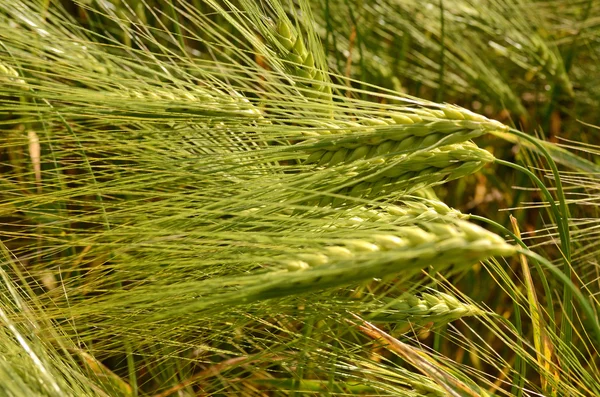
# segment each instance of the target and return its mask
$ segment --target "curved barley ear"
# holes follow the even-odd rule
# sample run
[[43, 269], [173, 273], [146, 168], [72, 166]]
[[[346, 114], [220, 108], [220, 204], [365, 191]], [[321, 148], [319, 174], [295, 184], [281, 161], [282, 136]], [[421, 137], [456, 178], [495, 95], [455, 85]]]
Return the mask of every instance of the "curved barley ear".
[[420, 297], [409, 293], [406, 293], [395, 299], [385, 298], [383, 308], [372, 313], [367, 317], [370, 321], [379, 322], [384, 322], [405, 323], [413, 325], [424, 325], [432, 322], [435, 327], [440, 326], [467, 316], [475, 316], [485, 313], [475, 305], [463, 303], [453, 296], [442, 292], [433, 291], [430, 293], [423, 293]]
[[469, 215], [461, 213], [460, 211], [452, 208], [443, 202], [437, 199], [433, 199], [417, 198], [419, 199], [409, 198], [400, 201], [400, 205], [387, 205], [383, 207], [387, 213], [398, 221], [408, 222], [412, 219], [416, 219], [420, 221], [438, 221], [443, 217], [449, 217], [459, 219], [468, 219]]
[[131, 88], [122, 84], [116, 92], [107, 94], [112, 100], [127, 99], [128, 105], [134, 107], [140, 105], [135, 101], [141, 101], [150, 106], [154, 105], [174, 115], [181, 114], [183, 119], [191, 114], [206, 114], [210, 113], [248, 119], [261, 119], [263, 123], [267, 122], [259, 109], [246, 98], [233, 89], [228, 94], [215, 89], [206, 89], [196, 86], [189, 86], [185, 89], [171, 86], [167, 88], [163, 87]]
[[[164, 302], [143, 315], [143, 321], [148, 321], [148, 316], [157, 321], [180, 312], [208, 315], [236, 305], [246, 305], [254, 302], [358, 284], [375, 278], [385, 278], [401, 273], [408, 277], [432, 266], [435, 271], [443, 271], [449, 267], [463, 268], [495, 256], [510, 256], [517, 252], [517, 247], [510, 245], [497, 235], [467, 221], [440, 216], [438, 223], [428, 219], [416, 218], [401, 225], [390, 225], [382, 229], [380, 221], [354, 229], [321, 229], [313, 231], [307, 230], [301, 243], [293, 243], [287, 238], [280, 239], [274, 234], [256, 242], [261, 248], [247, 259], [258, 265], [252, 271], [239, 273], [230, 271], [205, 279], [195, 280], [167, 291], [144, 286], [135, 287], [137, 291], [133, 296], [129, 291], [116, 292], [96, 302], [102, 306], [104, 299], [110, 300], [111, 310], [110, 316], [128, 312], [132, 306], [144, 302]], [[227, 259], [217, 250], [214, 259]], [[75, 311], [88, 311], [89, 307], [79, 306]], [[240, 256], [236, 254], [230, 258], [237, 262]], [[282, 242], [286, 243], [285, 250], [280, 249]]]
[[[513, 255], [517, 248], [507, 243], [499, 236], [464, 220], [444, 218], [447, 223], [415, 220], [413, 224], [395, 227], [388, 233], [374, 232], [363, 239], [340, 240], [339, 244], [327, 246], [320, 250], [309, 250], [281, 258], [281, 263], [287, 267], [287, 273], [274, 273], [269, 277], [265, 276], [265, 283], [247, 290], [248, 294], [245, 299], [259, 300], [345, 285], [370, 279], [374, 277], [381, 278], [402, 271], [413, 271], [431, 266], [441, 269], [451, 265], [460, 267], [469, 265], [489, 257]], [[466, 311], [451, 298], [447, 298], [446, 307], [456, 309], [455, 315], [476, 312]], [[428, 296], [432, 308], [434, 302], [443, 303]], [[439, 306], [430, 312], [444, 308]]]
[[[458, 144], [444, 146], [429, 150], [416, 151], [410, 154], [379, 156], [374, 159], [357, 161], [348, 166], [340, 165], [349, 154], [347, 150], [341, 149], [335, 152], [329, 162], [329, 168], [333, 163], [333, 169], [325, 169], [321, 171], [328, 174], [327, 180], [318, 190], [332, 192], [331, 194], [323, 194], [319, 202], [321, 206], [331, 205], [337, 207], [347, 204], [358, 198], [379, 199], [393, 196], [400, 197], [428, 187], [444, 183], [451, 180], [458, 179], [478, 171], [487, 164], [494, 161], [494, 157], [487, 151], [479, 148], [471, 141]], [[338, 189], [331, 189], [336, 185], [345, 186]], [[318, 169], [312, 173], [320, 173]]]
[[305, 132], [307, 139], [289, 149], [295, 151], [303, 151], [307, 153], [306, 164], [333, 165], [389, 155], [409, 154], [416, 151], [433, 149], [443, 146], [466, 142], [491, 131], [508, 131], [508, 127], [500, 123], [455, 106], [443, 105], [441, 110], [420, 108], [416, 109], [406, 108], [392, 113], [389, 118], [373, 118], [363, 119], [357, 122], [331, 123], [324, 129], [309, 130]]
[[441, 201], [432, 199], [426, 199], [418, 197], [408, 196], [397, 201], [397, 204], [384, 204], [377, 206], [372, 206], [368, 207], [362, 206], [346, 209], [341, 213], [336, 211], [326, 216], [336, 220], [337, 224], [341, 224], [345, 221], [355, 225], [367, 225], [371, 222], [380, 222], [389, 225], [404, 225], [413, 224], [416, 222], [433, 222], [445, 224], [448, 220], [445, 218], [467, 220], [470, 216], [462, 213], [458, 210], [451, 208]]
[[[361, 332], [383, 344], [386, 348], [405, 360], [416, 368], [430, 380], [435, 381], [439, 389], [443, 390], [443, 395], [458, 397], [467, 395], [472, 396], [490, 397], [489, 393], [471, 381], [462, 377], [458, 377], [450, 371], [448, 367], [436, 360], [426, 351], [400, 341], [371, 323], [352, 313], [350, 313], [353, 317], [359, 321], [357, 325]], [[440, 396], [437, 388], [428, 387], [417, 391], [422, 391], [424, 396]]]
[[[285, 252], [279, 251], [277, 255], [258, 254], [255, 258], [264, 262], [258, 271], [251, 273], [222, 275], [189, 284], [189, 292], [203, 299], [186, 299], [187, 287], [160, 295], [166, 306], [157, 307], [156, 320], [168, 312], [170, 316], [179, 310], [191, 313], [206, 314], [236, 305], [245, 305], [250, 303], [361, 283], [376, 278], [386, 278], [399, 273], [408, 276], [432, 267], [437, 271], [443, 271], [449, 267], [463, 268], [495, 256], [509, 256], [517, 252], [517, 247], [507, 243], [501, 237], [465, 220], [440, 215], [436, 218], [431, 217], [407, 219], [401, 224], [391, 224], [384, 230], [380, 229], [381, 222], [365, 222], [348, 237], [349, 229], [316, 229], [301, 245], [287, 245]], [[422, 317], [434, 315], [436, 310], [457, 310], [449, 316], [465, 315], [470, 311], [461, 311], [461, 305], [448, 297], [442, 302], [427, 296], [423, 298], [429, 310], [419, 312]], [[113, 308], [117, 312], [128, 309], [135, 301], [129, 301], [129, 296], [125, 293], [120, 297], [111, 297], [111, 302], [117, 302]], [[278, 246], [276, 236], [260, 242]], [[136, 299], [153, 299], [139, 290]], [[439, 321], [451, 318], [440, 315]], [[446, 304], [434, 308], [436, 302]]]
[[295, 83], [302, 88], [301, 93], [308, 97], [322, 100], [331, 101], [332, 97], [331, 81], [327, 72], [324, 68], [318, 64], [318, 56], [314, 53], [314, 49], [307, 46], [301, 33], [284, 15], [280, 15], [276, 27], [273, 28], [273, 35], [266, 35], [267, 40], [271, 40], [270, 44], [284, 61], [284, 65], [289, 74], [298, 78]]

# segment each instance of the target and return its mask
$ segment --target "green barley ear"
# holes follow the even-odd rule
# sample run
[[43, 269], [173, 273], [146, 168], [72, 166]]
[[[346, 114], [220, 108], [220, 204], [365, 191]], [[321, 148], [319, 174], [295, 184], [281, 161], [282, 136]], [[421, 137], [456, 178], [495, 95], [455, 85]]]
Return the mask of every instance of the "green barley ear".
[[[350, 202], [355, 198], [379, 199], [392, 196], [401, 197], [422, 189], [441, 184], [451, 180], [458, 179], [478, 171], [487, 164], [494, 161], [494, 157], [487, 151], [479, 148], [471, 142], [464, 143], [440, 147], [433, 150], [417, 151], [410, 154], [382, 156], [375, 159], [358, 161], [348, 166], [335, 166], [338, 162], [339, 157], [349, 156], [348, 151], [343, 148], [334, 153], [329, 164], [334, 164], [333, 170], [337, 170], [338, 177], [331, 176], [320, 190], [330, 189], [337, 184], [346, 186], [340, 189], [334, 190], [335, 194], [348, 198], [337, 197], [333, 199], [328, 194], [321, 198], [319, 204], [323, 206], [330, 205], [337, 207]], [[319, 172], [317, 169], [311, 172]]]
[[[457, 396], [473, 396], [490, 397], [490, 394], [469, 379], [453, 371], [452, 368], [447, 366], [433, 357], [430, 352], [418, 347], [413, 347], [405, 343], [400, 341], [371, 323], [354, 314], [350, 313], [360, 321], [359, 329], [368, 336], [382, 343], [386, 348], [405, 360], [416, 368], [429, 379], [434, 381], [444, 391], [443, 395]], [[424, 390], [427, 396], [434, 395], [438, 395], [437, 390], [428, 388]]]
[[421, 198], [416, 196], [408, 196], [401, 199], [395, 204], [385, 204], [367, 207], [361, 206], [345, 209], [342, 214], [336, 212], [328, 215], [339, 223], [346, 219], [357, 225], [362, 225], [371, 222], [382, 222], [388, 225], [402, 225], [413, 224], [416, 222], [430, 222], [447, 223], [446, 218], [467, 220], [470, 216], [448, 206], [444, 203], [438, 200]]
[[[367, 228], [375, 224], [385, 224], [391, 227], [428, 223], [431, 230], [437, 229], [436, 233], [445, 234], [451, 236], [456, 235], [448, 225], [456, 220], [466, 220], [470, 217], [438, 200], [426, 199], [414, 196], [407, 196], [399, 200], [394, 204], [386, 204], [366, 206], [358, 206], [331, 211], [323, 215], [321, 211], [317, 212], [322, 219], [332, 219], [332, 224], [325, 226], [330, 229], [334, 224], [336, 228]], [[379, 241], [385, 245], [389, 237], [385, 237]]]
[[[329, 74], [326, 55], [320, 40], [311, 25], [302, 25], [300, 20], [288, 17], [290, 10], [278, 2], [257, 2], [253, 0], [240, 0], [240, 8], [249, 19], [253, 35], [257, 32], [263, 40], [253, 40], [254, 51], [262, 56], [268, 68], [276, 70], [276, 74], [269, 74], [267, 80], [279, 85], [283, 81], [295, 88], [294, 94], [327, 102], [332, 102], [332, 85]], [[302, 21], [312, 21], [312, 4], [306, 0], [300, 0], [295, 6], [302, 12]], [[333, 109], [328, 108], [328, 118], [332, 118]], [[233, 11], [239, 12], [234, 6], [228, 5]], [[294, 9], [291, 14], [295, 13]]]
[[301, 92], [308, 97], [331, 101], [332, 95], [331, 84], [327, 72], [317, 65], [315, 55], [305, 44], [303, 37], [293, 24], [286, 18], [282, 17], [278, 22], [275, 31], [275, 36], [277, 39], [278, 43], [273, 43], [278, 53], [285, 62], [285, 66], [289, 73], [300, 78], [297, 83], [300, 87], [307, 88]]
[[457, 219], [468, 219], [469, 215], [464, 214], [457, 210], [450, 207], [446, 204], [438, 199], [413, 198], [409, 198], [400, 201], [400, 205], [387, 205], [383, 207], [387, 213], [399, 220], [403, 220], [405, 222], [411, 221], [412, 219], [427, 220], [437, 220], [441, 217], [449, 217]]
[[[436, 221], [416, 218], [399, 225], [392, 224], [383, 231], [379, 226], [381, 222], [366, 222], [357, 229], [346, 229], [327, 228], [311, 232], [303, 238], [304, 243], [294, 245], [290, 240], [285, 239], [287, 249], [271, 251], [271, 246], [279, 247], [277, 235], [257, 241], [263, 248], [247, 259], [262, 265], [252, 271], [232, 274], [228, 272], [205, 279], [192, 280], [188, 283], [165, 290], [142, 285], [135, 287], [135, 295], [128, 291], [116, 292], [105, 298], [110, 301], [111, 311], [110, 316], [117, 315], [122, 311], [127, 312], [132, 305], [147, 305], [157, 320], [165, 316], [170, 317], [179, 311], [204, 315], [238, 305], [352, 285], [376, 278], [385, 278], [401, 273], [407, 276], [432, 268], [436, 271], [443, 271], [449, 267], [462, 268], [495, 256], [511, 256], [517, 251], [516, 247], [509, 244], [497, 235], [465, 220], [441, 217]], [[443, 303], [457, 315], [462, 309], [448, 297]], [[420, 313], [424, 316], [446, 307], [431, 305], [431, 311]], [[83, 306], [73, 310], [77, 312], [90, 309]], [[147, 314], [143, 315], [139, 321], [147, 321]], [[203, 298], [189, 300], [189, 295]], [[221, 258], [217, 251], [214, 258]], [[254, 232], [247, 237], [255, 236]]]
[[261, 119], [262, 123], [266, 122], [260, 110], [247, 99], [236, 91], [232, 90], [228, 94], [215, 89], [204, 89], [200, 87], [190, 85], [184, 89], [171, 86], [167, 88], [163, 87], [131, 88], [127, 86], [119, 86], [115, 92], [110, 94], [112, 100], [123, 99], [128, 99], [123, 108], [130, 107], [134, 108], [139, 107], [139, 102], [143, 102], [147, 106], [154, 106], [174, 115], [175, 118], [182, 117], [176, 115], [205, 114], [210, 112], [217, 114], [250, 119]]
[[305, 161], [306, 164], [332, 165], [388, 155], [403, 154], [466, 142], [481, 135], [495, 131], [508, 131], [508, 127], [498, 122], [452, 105], [443, 105], [441, 109], [407, 108], [391, 112], [389, 118], [368, 118], [356, 123], [349, 122], [344, 125], [340, 123], [331, 125], [326, 129], [316, 129], [306, 132], [307, 139], [291, 148], [290, 150], [304, 151], [309, 155]]
[[424, 325], [430, 323], [437, 327], [467, 316], [475, 316], [485, 313], [475, 305], [463, 303], [456, 298], [448, 294], [436, 291], [429, 293], [423, 293], [420, 297], [407, 293], [398, 298], [394, 299], [384, 298], [385, 305], [382, 309], [372, 313], [368, 318], [370, 321], [379, 322], [384, 322], [405, 323], [415, 325]]
[[[388, 233], [371, 233], [363, 239], [339, 240], [339, 244], [324, 247], [320, 250], [309, 250], [295, 254], [289, 254], [281, 258], [281, 264], [286, 266], [287, 272], [260, 276], [252, 286], [245, 291], [240, 291], [231, 299], [247, 302], [340, 286], [367, 280], [374, 277], [380, 278], [402, 271], [412, 271], [432, 266], [440, 270], [450, 265], [466, 266], [489, 257], [498, 255], [502, 256], [511, 255], [516, 252], [516, 248], [506, 242], [500, 237], [482, 228], [464, 220], [445, 218], [446, 223], [423, 220], [401, 226], [396, 226]], [[479, 312], [462, 305], [450, 296], [438, 295], [427, 295], [424, 299], [429, 311], [419, 312], [423, 317], [427, 315], [440, 315], [435, 318], [440, 321], [453, 318], [458, 315], [472, 315]]]

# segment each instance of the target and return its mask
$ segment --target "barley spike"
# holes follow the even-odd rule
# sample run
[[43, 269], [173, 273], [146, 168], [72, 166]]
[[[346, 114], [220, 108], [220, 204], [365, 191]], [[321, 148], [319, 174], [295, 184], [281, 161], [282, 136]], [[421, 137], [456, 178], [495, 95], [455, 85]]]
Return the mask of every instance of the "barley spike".
[[370, 321], [389, 322], [404, 322], [416, 325], [424, 325], [432, 322], [436, 326], [440, 326], [467, 316], [474, 316], [484, 313], [481, 309], [473, 305], [463, 303], [454, 297], [448, 294], [436, 291], [429, 293], [423, 293], [420, 297], [407, 293], [396, 299], [384, 299], [385, 309], [374, 312], [368, 317]]
[[[515, 254], [517, 248], [508, 244], [498, 236], [464, 220], [456, 219], [448, 224], [454, 231], [438, 235], [439, 229], [429, 228], [427, 222], [395, 227], [390, 233], [373, 233], [370, 238], [362, 240], [340, 240], [338, 245], [331, 246], [318, 251], [299, 252], [296, 257], [289, 255], [280, 259], [281, 269], [288, 269], [283, 273], [275, 271], [264, 275], [251, 276], [255, 282], [231, 295], [230, 298], [222, 297], [216, 299], [224, 299], [231, 303], [244, 303], [345, 285], [399, 272], [414, 271], [431, 266], [439, 269], [450, 265], [463, 266], [497, 255], [503, 256]], [[476, 312], [458, 304], [451, 298], [435, 295], [431, 297], [425, 294], [416, 305], [411, 306], [411, 313], [423, 316], [437, 316], [441, 319], [455, 318], [443, 316], [471, 315]], [[479, 231], [475, 236], [474, 230]]]
[[279, 45], [274, 44], [282, 58], [287, 61], [285, 65], [286, 69], [294, 76], [298, 76], [301, 80], [296, 83], [305, 88], [302, 92], [303, 95], [313, 98], [321, 99], [330, 101], [332, 97], [331, 85], [327, 73], [316, 66], [314, 54], [305, 46], [303, 38], [297, 31], [295, 26], [289, 21], [283, 18], [278, 21], [275, 35]]
[[[337, 195], [348, 191], [352, 197], [363, 197], [375, 199], [393, 194], [400, 195], [406, 195], [421, 189], [443, 183], [447, 181], [460, 178], [478, 171], [485, 165], [493, 161], [494, 157], [487, 151], [479, 148], [471, 142], [460, 143], [424, 151], [418, 151], [410, 154], [379, 156], [372, 159], [353, 162], [351, 166], [340, 165], [339, 171], [340, 179], [329, 178], [325, 187], [331, 189], [332, 184], [339, 183], [348, 184], [349, 177], [362, 180], [346, 188], [336, 191]], [[330, 167], [345, 163], [343, 158], [348, 157], [348, 152], [345, 148], [334, 152], [326, 150], [317, 165]], [[324, 195], [320, 201], [320, 205], [341, 205], [347, 202], [339, 197], [331, 203]]]

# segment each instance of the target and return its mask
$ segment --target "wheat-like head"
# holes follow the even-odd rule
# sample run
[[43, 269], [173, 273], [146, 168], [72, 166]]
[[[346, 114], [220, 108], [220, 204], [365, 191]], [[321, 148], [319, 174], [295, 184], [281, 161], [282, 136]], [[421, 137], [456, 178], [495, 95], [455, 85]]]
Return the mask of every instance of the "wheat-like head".
[[185, 88], [170, 87], [150, 87], [146, 89], [132, 88], [125, 86], [120, 86], [112, 96], [133, 101], [142, 101], [150, 105], [155, 104], [175, 115], [180, 114], [187, 119], [190, 114], [206, 115], [210, 113], [255, 119], [264, 119], [260, 110], [241, 94], [233, 89], [228, 94], [215, 89], [206, 89], [196, 86], [189, 86]]
[[297, 84], [308, 89], [302, 91], [305, 96], [327, 100], [331, 100], [332, 95], [331, 84], [327, 73], [315, 64], [315, 56], [307, 47], [302, 36], [290, 21], [282, 18], [279, 21], [275, 29], [275, 33], [278, 43], [272, 43], [275, 48], [284, 61], [287, 69], [290, 74], [299, 78]]
[[319, 205], [324, 206], [328, 205], [339, 206], [349, 201], [348, 197], [376, 199], [394, 194], [399, 196], [406, 195], [424, 188], [460, 178], [478, 171], [485, 165], [495, 160], [488, 151], [479, 148], [470, 141], [457, 144], [449, 145], [427, 150], [422, 150], [411, 153], [395, 155], [394, 149], [390, 150], [390, 154], [377, 156], [371, 159], [354, 162], [349, 166], [337, 166], [337, 157], [348, 156], [347, 150], [341, 149], [336, 152], [329, 163], [328, 168], [334, 163], [334, 169], [339, 173], [339, 180], [330, 176], [323, 188], [329, 189], [339, 183], [346, 186], [334, 191], [335, 195], [324, 195], [319, 201]]
[[423, 325], [428, 323], [432, 323], [436, 326], [440, 326], [467, 316], [476, 316], [484, 312], [476, 306], [464, 303], [451, 295], [441, 292], [433, 291], [430, 293], [423, 293], [420, 297], [409, 293], [406, 293], [396, 299], [387, 299], [384, 308], [375, 312], [369, 317], [370, 321], [390, 322], [399, 323], [403, 322], [415, 325]]
[[359, 122], [332, 125], [330, 129], [324, 128], [305, 132], [310, 138], [296, 146], [310, 154], [305, 163], [324, 165], [333, 165], [390, 154], [403, 154], [425, 149], [432, 149], [436, 147], [462, 143], [491, 131], [507, 131], [508, 127], [494, 120], [490, 120], [484, 117], [455, 106], [445, 105], [441, 110], [431, 109], [405, 109], [394, 113], [388, 118], [374, 118], [364, 119]]
[[500, 237], [465, 220], [440, 217], [437, 222], [431, 219], [416, 220], [411, 224], [394, 227], [388, 234], [374, 233], [367, 238], [360, 240], [340, 240], [339, 244], [325, 247], [320, 251], [301, 252], [284, 261], [291, 273], [284, 282], [293, 291], [314, 288], [320, 284], [324, 286], [341, 285], [354, 281], [367, 279], [371, 277], [381, 277], [402, 269], [420, 268], [429, 266], [442, 267], [452, 264], [459, 266], [472, 263], [490, 256], [501, 255], [512, 255], [516, 248], [508, 244]]

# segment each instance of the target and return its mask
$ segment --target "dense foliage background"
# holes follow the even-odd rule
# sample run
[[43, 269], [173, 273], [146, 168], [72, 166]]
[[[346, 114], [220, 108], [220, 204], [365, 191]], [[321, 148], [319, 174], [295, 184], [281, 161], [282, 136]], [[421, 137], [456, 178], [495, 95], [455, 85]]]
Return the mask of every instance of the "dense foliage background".
[[0, 0], [0, 388], [1, 396], [203, 396], [207, 395], [574, 396], [600, 396], [598, 225], [600, 90], [600, 1], [530, 0], [285, 0]]

